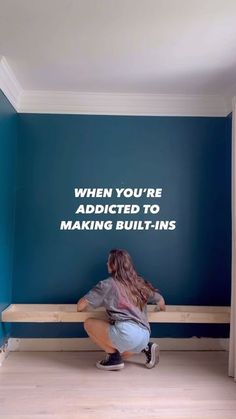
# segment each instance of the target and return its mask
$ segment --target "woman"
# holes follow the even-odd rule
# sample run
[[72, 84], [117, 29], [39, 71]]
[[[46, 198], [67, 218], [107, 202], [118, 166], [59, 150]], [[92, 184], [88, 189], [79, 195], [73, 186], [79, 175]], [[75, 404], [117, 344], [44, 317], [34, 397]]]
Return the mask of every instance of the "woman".
[[103, 320], [92, 318], [87, 319], [84, 324], [84, 328], [91, 339], [94, 342], [107, 353], [106, 359], [96, 362], [97, 368], [108, 370], [118, 370], [124, 367], [123, 359], [126, 359], [135, 353], [143, 352], [146, 356], [146, 366], [150, 368], [154, 367], [158, 360], [158, 344], [149, 342], [150, 334], [150, 326], [147, 319], [147, 303], [156, 303], [160, 310], [165, 310], [165, 303], [163, 298], [150, 283], [138, 275], [135, 269], [131, 258], [127, 251], [120, 249], [114, 249], [110, 251], [107, 264], [110, 277], [100, 282], [83, 297], [77, 302], [77, 311], [83, 311], [89, 306], [93, 308], [105, 307], [109, 320]]

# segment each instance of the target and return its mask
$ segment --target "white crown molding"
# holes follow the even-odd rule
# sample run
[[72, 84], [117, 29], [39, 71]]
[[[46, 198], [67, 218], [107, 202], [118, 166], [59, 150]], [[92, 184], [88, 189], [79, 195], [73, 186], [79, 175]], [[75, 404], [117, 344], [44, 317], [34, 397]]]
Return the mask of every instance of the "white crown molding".
[[23, 91], [23, 90], [15, 76], [7, 61], [5, 57], [1, 57], [0, 62], [0, 88], [3, 92], [9, 101], [17, 112], [19, 111], [19, 103], [21, 95]]
[[226, 116], [230, 114], [231, 112], [232, 114], [233, 106], [233, 97], [229, 98], [231, 97], [225, 97], [226, 114]]
[[0, 61], [0, 88], [4, 93], [17, 112], [22, 113], [63, 114], [111, 115], [178, 116], [200, 116], [223, 117], [229, 114], [232, 110], [232, 102], [230, 98], [219, 95], [187, 95], [177, 94], [173, 95], [167, 94], [144, 94], [110, 93], [82, 92], [46, 91], [31, 91], [23, 90], [10, 67], [5, 57], [2, 57]]
[[114, 93], [92, 93], [64, 92], [34, 91], [23, 91], [19, 105], [19, 112], [24, 113], [82, 114], [105, 115], [124, 115], [169, 116], [226, 116], [230, 111], [225, 98], [219, 95], [178, 95], [156, 94], [136, 94]]
[[236, 105], [236, 97], [235, 95], [232, 99], [232, 113], [234, 111], [235, 113]]

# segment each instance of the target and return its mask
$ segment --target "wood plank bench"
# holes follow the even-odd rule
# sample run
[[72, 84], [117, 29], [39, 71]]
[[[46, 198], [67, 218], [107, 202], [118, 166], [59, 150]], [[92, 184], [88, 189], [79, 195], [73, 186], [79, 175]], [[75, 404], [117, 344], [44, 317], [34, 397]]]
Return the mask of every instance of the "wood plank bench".
[[[81, 312], [77, 312], [77, 304], [10, 304], [2, 313], [2, 322], [6, 322], [49, 323], [65, 322], [69, 323], [78, 322], [84, 322], [88, 317], [101, 318], [107, 318], [104, 308], [99, 308], [95, 310], [90, 310]], [[166, 311], [157, 311], [156, 305], [148, 305], [148, 319], [150, 323], [205, 323], [226, 324], [230, 324], [230, 307], [226, 306], [190, 306], [166, 305]]]

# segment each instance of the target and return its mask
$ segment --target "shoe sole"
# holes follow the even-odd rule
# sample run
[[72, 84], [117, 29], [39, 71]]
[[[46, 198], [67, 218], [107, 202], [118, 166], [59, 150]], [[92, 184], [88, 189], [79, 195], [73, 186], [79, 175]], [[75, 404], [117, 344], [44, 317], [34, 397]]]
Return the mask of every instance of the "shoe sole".
[[150, 362], [146, 364], [146, 367], [150, 369], [152, 368], [159, 363], [160, 356], [159, 345], [155, 343], [154, 342], [151, 348], [151, 358]]
[[100, 362], [99, 360], [96, 364], [96, 367], [99, 369], [110, 371], [120, 370], [124, 368], [124, 363], [122, 363], [115, 365], [110, 365], [105, 366], [100, 364]]

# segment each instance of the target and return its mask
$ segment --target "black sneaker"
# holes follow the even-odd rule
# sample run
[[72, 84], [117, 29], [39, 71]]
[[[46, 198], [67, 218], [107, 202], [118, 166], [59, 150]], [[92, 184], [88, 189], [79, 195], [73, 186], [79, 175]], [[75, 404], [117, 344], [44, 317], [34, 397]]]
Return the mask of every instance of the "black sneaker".
[[159, 363], [159, 345], [155, 343], [151, 342], [149, 342], [146, 348], [141, 351], [146, 355], [146, 367], [150, 369], [151, 368], [152, 368], [157, 364]]
[[116, 353], [108, 354], [106, 355], [105, 359], [97, 362], [96, 364], [97, 368], [107, 370], [119, 370], [123, 368], [124, 368], [124, 363], [119, 352], [114, 352]]

